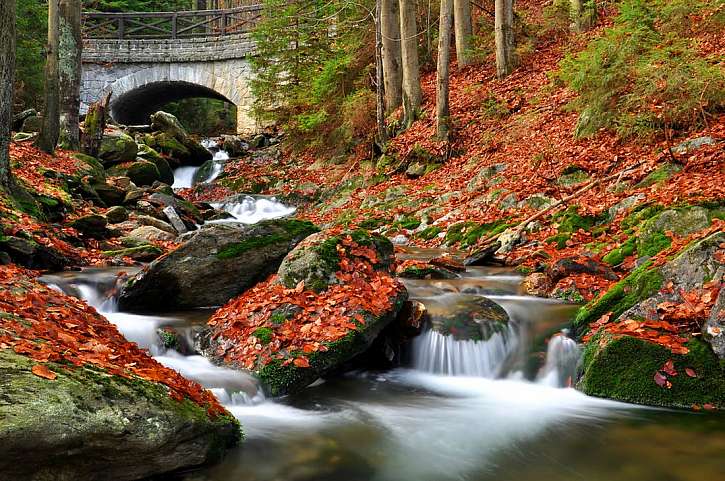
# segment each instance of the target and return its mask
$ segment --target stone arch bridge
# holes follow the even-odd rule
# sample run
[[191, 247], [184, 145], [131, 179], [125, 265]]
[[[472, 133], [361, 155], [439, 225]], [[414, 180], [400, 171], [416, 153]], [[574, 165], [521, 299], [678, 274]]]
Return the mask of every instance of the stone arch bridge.
[[148, 116], [166, 103], [192, 97], [214, 98], [235, 104], [237, 108], [237, 131], [241, 134], [254, 133], [259, 127], [251, 114], [253, 98], [250, 88], [251, 73], [250, 58], [255, 52], [255, 45], [251, 37], [251, 31], [261, 17], [262, 5], [251, 5], [231, 9], [175, 12], [133, 13], [83, 13], [84, 40], [82, 58], [81, 113], [85, 113], [89, 105], [111, 93], [110, 109], [112, 118], [122, 124], [143, 124], [148, 122]]

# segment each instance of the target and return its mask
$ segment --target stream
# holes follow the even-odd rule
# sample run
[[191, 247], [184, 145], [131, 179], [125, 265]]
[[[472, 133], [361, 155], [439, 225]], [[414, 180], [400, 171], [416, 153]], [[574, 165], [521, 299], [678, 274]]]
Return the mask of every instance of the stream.
[[[473, 297], [484, 295], [503, 306], [511, 319], [507, 328], [482, 341], [458, 341], [428, 329], [409, 343], [405, 367], [386, 371], [360, 371], [314, 384], [297, 395], [274, 399], [266, 398], [256, 380], [246, 373], [216, 366], [200, 355], [186, 355], [164, 348], [156, 332], [160, 327], [171, 326], [192, 344], [193, 333], [213, 312], [212, 308], [145, 316], [119, 312], [111, 296], [118, 273], [129, 268], [98, 268], [43, 276], [42, 280], [57, 289], [85, 300], [115, 324], [127, 339], [148, 350], [156, 360], [209, 388], [242, 424], [246, 438], [243, 445], [231, 451], [219, 465], [166, 478], [187, 481], [407, 481], [569, 480], [646, 481], [680, 480], [697, 481], [725, 479], [725, 424], [720, 416], [641, 407], [589, 397], [569, 387], [580, 355], [578, 345], [563, 332], [578, 307], [521, 294], [521, 277], [508, 269], [475, 267], [453, 280], [404, 280], [412, 299], [422, 302], [431, 313], [453, 313]], [[266, 218], [282, 217], [295, 211], [272, 199], [247, 197], [238, 202], [218, 205], [234, 216], [224, 222], [253, 223]], [[429, 259], [443, 251], [407, 248], [399, 258]]]

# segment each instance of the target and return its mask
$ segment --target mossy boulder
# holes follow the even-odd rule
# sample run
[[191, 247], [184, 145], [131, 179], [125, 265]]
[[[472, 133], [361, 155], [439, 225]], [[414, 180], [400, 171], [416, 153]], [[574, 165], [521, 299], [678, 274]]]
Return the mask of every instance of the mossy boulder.
[[[583, 376], [580, 386], [589, 394], [639, 403], [677, 407], [688, 407], [694, 403], [714, 403], [719, 395], [719, 405], [723, 404], [725, 384], [723, 367], [717, 357], [720, 338], [704, 335], [704, 341], [693, 339], [688, 343], [689, 353], [685, 355], [675, 355], [669, 349], [646, 341], [625, 336], [617, 338], [606, 332], [600, 332], [589, 341], [585, 358]], [[684, 303], [682, 293], [695, 292], [709, 282], [721, 283], [725, 281], [725, 265], [717, 254], [725, 240], [725, 233], [719, 232], [693, 243], [664, 265], [656, 267], [646, 263], [609, 289], [605, 295], [580, 309], [575, 320], [576, 331], [580, 335], [588, 331], [588, 325], [603, 315], [610, 313], [610, 322], [621, 322], [628, 319], [646, 319], [662, 305]], [[670, 358], [676, 361], [676, 366], [693, 368], [698, 375], [692, 379], [683, 373], [671, 379], [673, 386], [670, 392], [656, 384], [652, 376]], [[712, 319], [702, 321], [704, 332]], [[718, 310], [717, 301], [713, 310]]]
[[683, 169], [681, 166], [673, 163], [664, 163], [645, 177], [636, 187], [638, 188], [647, 187], [665, 182]]
[[[192, 139], [175, 116], [167, 112], [159, 111], [151, 116], [151, 126], [154, 131], [159, 133], [164, 137], [160, 141], [161, 152], [167, 153], [164, 149], [173, 145], [178, 154], [182, 153], [182, 149], [178, 149], [178, 145], [183, 146], [183, 151], [187, 151], [187, 155], [182, 157], [176, 157], [170, 153], [168, 154], [185, 164], [200, 165], [213, 157], [210, 151], [205, 148], [199, 143]], [[160, 137], [157, 133], [156, 137]]]
[[155, 164], [151, 162], [142, 160], [132, 162], [120, 163], [108, 169], [108, 174], [112, 176], [123, 177], [128, 177], [136, 186], [150, 186], [156, 181], [160, 180], [161, 175]]
[[702, 207], [685, 207], [687, 208], [671, 209], [665, 210], [647, 220], [642, 226], [639, 233], [637, 245], [637, 250], [640, 255], [652, 256], [665, 249], [671, 245], [671, 240], [665, 233], [670, 231], [680, 236], [685, 236], [706, 228], [710, 225], [709, 211]]
[[388, 239], [361, 229], [347, 232], [332, 236], [325, 232], [319, 233], [311, 236], [286, 256], [279, 267], [279, 281], [288, 288], [293, 288], [303, 281], [306, 288], [319, 292], [326, 289], [329, 285], [340, 282], [335, 273], [340, 270], [340, 258], [337, 251], [339, 245], [344, 237], [350, 235], [354, 241], [363, 246], [372, 248], [376, 254], [376, 262], [374, 266], [377, 269], [389, 269], [394, 260], [394, 247]]
[[205, 162], [195, 173], [192, 180], [192, 185], [194, 185], [208, 181], [211, 177], [218, 162], [212, 159]]
[[110, 258], [118, 257], [120, 258], [127, 257], [140, 262], [150, 262], [159, 257], [165, 252], [162, 249], [153, 245], [147, 244], [136, 247], [114, 250], [103, 251], [103, 255]]
[[159, 171], [159, 180], [164, 183], [171, 185], [174, 181], [174, 175], [170, 165], [166, 159], [153, 149], [147, 145], [142, 143], [138, 145], [138, 149], [137, 160], [141, 160], [153, 163]]
[[106, 178], [104, 167], [102, 163], [97, 158], [78, 152], [72, 154], [73, 158], [77, 160], [80, 168], [79, 173], [80, 177], [86, 176], [90, 176], [92, 182], [104, 182]]
[[98, 182], [93, 184], [92, 183], [92, 188], [97, 195], [106, 206], [114, 206], [123, 205], [126, 194], [126, 190], [114, 184], [106, 182]]
[[108, 222], [105, 216], [94, 214], [88, 214], [90, 215], [83, 216], [76, 219], [70, 223], [70, 227], [74, 228], [83, 234], [90, 237], [99, 238], [103, 237], [106, 233], [106, 227]]
[[429, 316], [431, 329], [444, 335], [452, 337], [457, 340], [470, 340], [477, 341], [488, 340], [492, 335], [503, 332], [508, 327], [509, 317], [504, 309], [499, 304], [485, 297], [474, 295], [457, 295], [447, 299], [426, 301], [426, 309]]
[[226, 449], [238, 443], [240, 438], [238, 422], [228, 414], [211, 418], [204, 408], [188, 400], [180, 402], [171, 398], [165, 386], [138, 378], [126, 378], [89, 367], [68, 368], [61, 365], [50, 366], [57, 376], [53, 381], [35, 375], [30, 371], [35, 362], [8, 349], [0, 349], [0, 436], [3, 441], [0, 447], [0, 469], [4, 479], [105, 480], [135, 480], [180, 469], [193, 467], [218, 460]]
[[[694, 339], [687, 344], [689, 353], [685, 355], [675, 355], [667, 348], [647, 341], [629, 336], [614, 337], [604, 332], [594, 337], [588, 344], [585, 350], [583, 360], [583, 374], [578, 384], [579, 388], [588, 395], [647, 405], [690, 409], [694, 405], [711, 404], [720, 409], [725, 408], [725, 371], [721, 366], [719, 361], [708, 345], [702, 341]], [[676, 374], [674, 377], [660, 371], [668, 360], [672, 360]], [[658, 385], [654, 378], [658, 371], [672, 384], [670, 388]], [[687, 367], [694, 372], [695, 378], [685, 373]]]
[[125, 162], [129, 162], [135, 160], [138, 152], [138, 147], [134, 139], [120, 130], [115, 130], [110, 132], [104, 133], [100, 147], [98, 157], [103, 161], [104, 165], [108, 165]]
[[181, 246], [167, 255], [153, 262], [123, 286], [119, 298], [119, 308], [126, 311], [165, 310], [172, 308], [189, 308], [217, 306], [240, 294], [275, 271], [286, 254], [303, 239], [318, 230], [313, 224], [292, 219], [267, 221], [252, 225], [210, 225], [185, 236]]
[[8, 258], [14, 263], [28, 268], [35, 269], [62, 270], [66, 267], [79, 264], [80, 259], [70, 258], [51, 247], [45, 246], [30, 239], [20, 237], [0, 235], [0, 253], [4, 254]]

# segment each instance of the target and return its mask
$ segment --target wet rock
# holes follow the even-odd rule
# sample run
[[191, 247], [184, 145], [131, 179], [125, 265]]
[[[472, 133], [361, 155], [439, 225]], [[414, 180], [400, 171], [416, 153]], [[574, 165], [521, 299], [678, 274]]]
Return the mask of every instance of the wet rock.
[[163, 212], [173, 227], [179, 234], [183, 234], [189, 231], [188, 230], [176, 211], [172, 206], [168, 206], [163, 208]]
[[205, 162], [195, 173], [192, 179], [192, 185], [194, 185], [208, 181], [210, 179], [217, 164], [217, 161], [212, 159]]
[[238, 424], [229, 414], [212, 419], [204, 408], [188, 400], [181, 402], [171, 399], [165, 386], [137, 378], [128, 379], [88, 367], [71, 369], [55, 368], [56, 380], [48, 380], [30, 373], [35, 361], [5, 349], [0, 351], [0, 389], [3, 399], [0, 403], [0, 438], [0, 469], [4, 480], [106, 480], [131, 481], [183, 468], [198, 466], [218, 459], [224, 451], [239, 441]]
[[110, 208], [105, 212], [105, 216], [109, 223], [113, 224], [117, 224], [126, 221], [128, 218], [128, 211], [124, 207], [120, 206], [115, 206]]
[[103, 255], [107, 257], [116, 257], [120, 258], [127, 257], [139, 262], [150, 262], [162, 255], [164, 252], [161, 248], [149, 244], [139, 245], [139, 246], [115, 250], [104, 251]]
[[553, 284], [566, 277], [578, 274], [589, 274], [602, 277], [612, 281], [620, 279], [611, 268], [592, 259], [583, 257], [570, 257], [561, 259], [554, 263], [549, 269], [547, 273]]
[[544, 273], [533, 272], [527, 276], [522, 283], [522, 289], [527, 295], [541, 297], [547, 297], [552, 287], [551, 279]]
[[119, 130], [114, 130], [110, 132], [104, 133], [98, 155], [105, 165], [109, 165], [126, 162], [131, 162], [135, 160], [138, 152], [138, 146], [133, 138]]
[[426, 303], [427, 314], [430, 320], [431, 329], [444, 335], [451, 336], [457, 340], [468, 340], [479, 341], [489, 339], [493, 334], [503, 332], [507, 327], [509, 318], [505, 310], [495, 302], [485, 297], [474, 295], [454, 295], [449, 300], [445, 298], [441, 301], [434, 299]]
[[249, 145], [251, 148], [258, 149], [266, 147], [269, 145], [268, 142], [267, 137], [262, 134], [258, 134], [250, 141]]
[[222, 135], [222, 150], [226, 151], [230, 157], [234, 158], [236, 157], [240, 157], [246, 154], [250, 146], [245, 142], [238, 136], [226, 135]]
[[106, 217], [96, 214], [91, 214], [79, 218], [70, 223], [70, 227], [74, 228], [84, 235], [95, 238], [103, 238], [106, 233], [106, 227], [108, 223]]
[[156, 332], [162, 346], [166, 349], [174, 350], [185, 356], [193, 355], [196, 353], [193, 346], [185, 336], [172, 327], [168, 326], [159, 328]]
[[9, 259], [14, 263], [28, 268], [35, 269], [61, 270], [65, 267], [76, 264], [81, 260], [69, 258], [54, 249], [35, 242], [33, 240], [12, 236], [0, 236], [0, 254], [3, 254], [3, 259]]
[[163, 258], [150, 264], [148, 268], [129, 281], [122, 289], [119, 299], [119, 309], [131, 311], [218, 306], [265, 278], [277, 268], [284, 257], [296, 244], [316, 230], [312, 224], [295, 220], [276, 220], [250, 225], [211, 225], [186, 235], [183, 244]]

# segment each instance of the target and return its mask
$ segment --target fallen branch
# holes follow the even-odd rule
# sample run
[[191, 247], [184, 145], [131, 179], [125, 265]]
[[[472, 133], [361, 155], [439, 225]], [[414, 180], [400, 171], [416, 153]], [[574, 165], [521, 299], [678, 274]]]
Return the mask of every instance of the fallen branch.
[[[569, 195], [552, 204], [546, 208], [530, 216], [522, 221], [513, 228], [514, 232], [521, 233], [529, 223], [535, 221], [557, 209], [569, 201], [586, 192], [606, 181], [617, 178], [620, 180], [622, 176], [630, 172], [643, 165], [643, 161], [636, 164], [621, 171], [599, 179], [596, 179]], [[491, 246], [503, 233], [509, 231], [510, 229], [487, 237], [480, 241], [476, 247], [476, 251], [484, 250]]]

